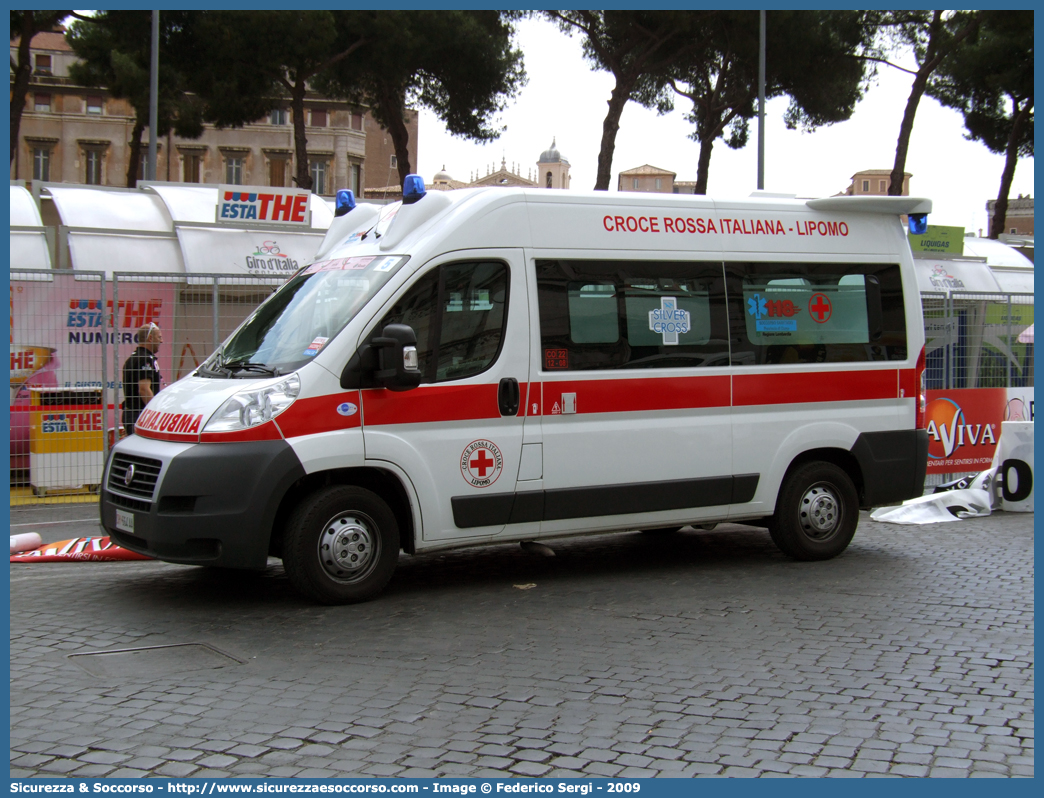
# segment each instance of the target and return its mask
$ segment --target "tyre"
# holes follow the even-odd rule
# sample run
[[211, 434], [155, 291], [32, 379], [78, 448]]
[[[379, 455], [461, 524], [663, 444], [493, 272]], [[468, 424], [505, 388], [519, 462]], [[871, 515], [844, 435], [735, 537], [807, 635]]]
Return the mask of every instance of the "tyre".
[[798, 467], [786, 477], [779, 494], [775, 513], [770, 520], [769, 529], [772, 540], [783, 553], [795, 559], [809, 561], [830, 559], [844, 551], [854, 535], [858, 520], [858, 496], [851, 479], [840, 467], [826, 462], [812, 462]]
[[284, 568], [291, 583], [300, 593], [322, 604], [345, 604], [365, 601], [378, 595], [390, 579], [396, 567], [400, 545], [398, 527], [393, 512], [381, 498], [369, 490], [352, 486], [330, 486], [322, 489], [305, 498], [289, 518], [283, 549]]

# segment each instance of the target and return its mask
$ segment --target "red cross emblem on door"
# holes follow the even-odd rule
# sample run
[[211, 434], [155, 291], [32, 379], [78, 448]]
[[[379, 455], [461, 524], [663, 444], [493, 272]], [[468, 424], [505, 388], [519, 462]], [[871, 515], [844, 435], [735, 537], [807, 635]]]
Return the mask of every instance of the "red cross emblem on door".
[[489, 440], [477, 440], [468, 445], [462, 454], [460, 462], [460, 467], [463, 478], [474, 487], [483, 488], [493, 484], [499, 476], [503, 467], [503, 458], [498, 446]]
[[814, 322], [821, 324], [826, 322], [830, 317], [832, 313], [832, 308], [830, 300], [827, 296], [821, 293], [816, 293], [809, 299], [809, 312]]

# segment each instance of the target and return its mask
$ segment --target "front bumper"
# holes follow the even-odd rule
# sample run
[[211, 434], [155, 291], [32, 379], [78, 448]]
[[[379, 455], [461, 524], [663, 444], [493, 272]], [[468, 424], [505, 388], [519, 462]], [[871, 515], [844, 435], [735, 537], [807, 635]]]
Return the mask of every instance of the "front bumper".
[[[100, 500], [101, 523], [113, 540], [122, 547], [168, 562], [260, 570], [266, 566], [273, 523], [282, 498], [290, 486], [306, 474], [291, 446], [284, 441], [266, 441], [206, 444], [177, 444], [131, 436], [115, 447], [105, 471]], [[133, 515], [133, 533], [117, 527], [117, 512]], [[129, 486], [125, 478], [131, 464], [134, 468]]]

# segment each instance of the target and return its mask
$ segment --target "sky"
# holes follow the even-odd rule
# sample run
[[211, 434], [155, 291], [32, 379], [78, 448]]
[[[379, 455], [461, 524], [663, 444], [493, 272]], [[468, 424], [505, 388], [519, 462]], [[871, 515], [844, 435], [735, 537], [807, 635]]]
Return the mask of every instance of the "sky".
[[[594, 187], [602, 126], [614, 80], [609, 73], [593, 71], [582, 55], [580, 38], [565, 35], [544, 19], [528, 19], [518, 23], [516, 45], [522, 50], [529, 82], [498, 118], [504, 132], [495, 142], [480, 144], [451, 136], [437, 117], [425, 108], [420, 112], [417, 171], [428, 183], [444, 165], [452, 178], [466, 182], [500, 166], [502, 158], [525, 177], [554, 139], [560, 152], [570, 163], [571, 189], [587, 191]], [[884, 65], [850, 120], [807, 133], [786, 130], [783, 120], [788, 98], [769, 100], [766, 110], [765, 190], [807, 197], [831, 196], [846, 190], [854, 173], [867, 169], [892, 169], [899, 127], [913, 79], [912, 75]], [[988, 234], [985, 202], [998, 196], [1004, 156], [992, 154], [983, 144], [966, 140], [962, 117], [926, 95], [919, 104], [906, 164], [912, 195], [933, 199], [929, 224], [965, 227], [967, 232]], [[695, 181], [699, 145], [688, 137], [693, 127], [684, 118], [688, 101], [677, 97], [675, 110], [663, 117], [630, 101], [624, 109], [615, 149], [610, 190], [615, 191], [619, 172], [646, 164], [676, 172], [678, 181]], [[746, 197], [757, 188], [757, 120], [752, 122], [747, 148], [731, 151], [720, 138], [715, 144], [709, 170], [708, 195], [726, 198]], [[1019, 159], [1009, 197], [1033, 194], [1034, 159]]]

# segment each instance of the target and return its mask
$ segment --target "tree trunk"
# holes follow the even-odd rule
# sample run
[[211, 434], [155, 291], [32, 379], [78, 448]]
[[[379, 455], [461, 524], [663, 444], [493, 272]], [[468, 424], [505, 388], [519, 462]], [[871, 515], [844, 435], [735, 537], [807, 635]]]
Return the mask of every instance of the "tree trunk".
[[1002, 178], [993, 216], [990, 223], [989, 237], [997, 240], [1005, 228], [1009, 194], [1017, 164], [1019, 147], [1025, 123], [1031, 103], [1027, 102], [1020, 110], [1015, 102], [1016, 111], [1006, 150], [1005, 165], [1002, 174]]
[[135, 188], [139, 175], [142, 145], [142, 138], [145, 124], [137, 117], [132, 131], [132, 135], [130, 143], [130, 151], [127, 171], [126, 184], [128, 188]]
[[296, 176], [295, 180], [299, 188], [311, 191], [312, 184], [307, 153], [307, 145], [304, 104], [306, 85], [304, 79], [298, 79], [297, 84], [290, 84], [291, 94], [291, 105], [294, 133], [296, 168]]
[[11, 87], [10, 116], [10, 162], [13, 164], [17, 150], [20, 123], [31, 78], [31, 41], [36, 32], [34, 24], [34, 11], [23, 11], [22, 34], [20, 38], [18, 49], [18, 61]]
[[615, 147], [615, 141], [619, 128], [623, 109], [630, 96], [633, 86], [633, 80], [622, 85], [619, 77], [608, 102], [609, 109], [603, 123], [603, 132], [599, 154], [597, 175], [594, 190], [608, 191], [610, 185], [612, 164]]
[[412, 170], [408, 147], [409, 135], [404, 116], [406, 112], [404, 94], [391, 87], [382, 85], [378, 90], [379, 94], [379, 104], [383, 112], [384, 120], [384, 128], [392, 138], [395, 151], [399, 182], [399, 186], [403, 185], [406, 177]]
[[694, 193], [700, 195], [706, 195], [709, 177], [709, 168], [715, 136], [708, 135], [701, 137], [698, 163], [696, 184]]
[[942, 10], [935, 10], [929, 28], [929, 39], [923, 63], [916, 74], [906, 106], [901, 124], [897, 145], [895, 161], [891, 172], [888, 196], [902, 196], [905, 173], [905, 167], [914, 120], [919, 102], [925, 91], [930, 75], [938, 64], [936, 55], [938, 48], [938, 38], [942, 29]]

